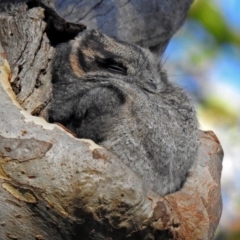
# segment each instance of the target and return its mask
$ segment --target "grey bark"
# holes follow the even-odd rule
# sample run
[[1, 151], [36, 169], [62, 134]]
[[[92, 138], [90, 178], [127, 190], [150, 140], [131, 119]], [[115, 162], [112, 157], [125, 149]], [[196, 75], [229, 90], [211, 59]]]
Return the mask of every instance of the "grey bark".
[[221, 201], [220, 180], [223, 154], [220, 143], [212, 132], [201, 132], [201, 145], [196, 162], [192, 168], [186, 183], [180, 191], [162, 198], [153, 192], [144, 188], [141, 179], [111, 153], [88, 140], [77, 139], [60, 126], [48, 123], [42, 118], [32, 116], [32, 114], [44, 116], [45, 108], [51, 99], [50, 67], [54, 49], [51, 45], [45, 33], [44, 10], [40, 8], [28, 9], [24, 2], [13, 6], [10, 11], [2, 12], [0, 16], [0, 42], [5, 50], [1, 49], [0, 74], [0, 212], [0, 239], [49, 239], [53, 240], [66, 239], [164, 239], [212, 239], [220, 218], [222, 205]]
[[163, 52], [169, 40], [180, 26], [181, 26], [186, 16], [188, 10], [193, 0], [173, 0], [169, 1], [165, 0], [158, 1], [140, 0], [112, 0], [108, 1], [100, 0], [55, 0], [55, 5], [60, 14], [61, 15], [68, 20], [74, 22], [81, 22], [88, 26], [88, 29], [97, 29], [108, 35], [112, 36], [125, 41], [138, 44], [144, 47], [148, 47], [156, 51]]

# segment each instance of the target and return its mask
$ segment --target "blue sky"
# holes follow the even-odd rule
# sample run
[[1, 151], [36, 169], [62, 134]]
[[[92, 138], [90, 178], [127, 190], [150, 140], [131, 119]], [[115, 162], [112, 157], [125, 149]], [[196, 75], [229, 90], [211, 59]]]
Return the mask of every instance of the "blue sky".
[[215, 2], [220, 8], [224, 16], [230, 27], [231, 27], [240, 33], [240, 1], [238, 0], [215, 0]]
[[[191, 57], [198, 54], [200, 55], [203, 51], [207, 51], [214, 47], [214, 42], [212, 38], [208, 32], [198, 23], [193, 21], [188, 20], [175, 36], [170, 42], [169, 46], [167, 47], [165, 55], [168, 59], [167, 61], [178, 63], [180, 58], [181, 60], [180, 66], [184, 66], [184, 62], [189, 65], [189, 72], [191, 72], [193, 66], [194, 68], [194, 63], [191, 62]], [[229, 84], [232, 87], [238, 92], [240, 93], [240, 48], [236, 46], [229, 44], [221, 45], [217, 52], [211, 59], [210, 69], [208, 69], [211, 79], [216, 79], [217, 83]], [[233, 29], [240, 34], [240, 0], [214, 0], [217, 6], [221, 11], [227, 22], [229, 27]], [[206, 61], [208, 65], [210, 63]], [[197, 69], [200, 66], [196, 66]]]

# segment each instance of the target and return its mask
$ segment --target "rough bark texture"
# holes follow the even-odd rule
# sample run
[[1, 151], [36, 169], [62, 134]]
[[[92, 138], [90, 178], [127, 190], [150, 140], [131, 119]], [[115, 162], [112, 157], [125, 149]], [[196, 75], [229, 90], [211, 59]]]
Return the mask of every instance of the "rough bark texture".
[[[0, 224], [0, 239], [49, 239], [53, 240], [66, 239], [120, 239], [212, 239], [221, 214], [221, 202], [220, 181], [223, 153], [219, 142], [213, 132], [202, 132], [198, 158], [193, 167], [185, 184], [181, 190], [165, 197], [160, 197], [143, 187], [142, 181], [114, 155], [88, 140], [77, 139], [57, 125], [48, 123], [40, 117], [34, 117], [30, 113], [44, 116], [44, 110], [51, 98], [50, 66], [54, 48], [50, 44], [45, 32], [44, 12], [43, 8], [33, 8], [29, 9], [25, 3], [21, 3], [0, 15], [0, 40], [5, 52], [1, 48], [0, 77]], [[5, 55], [12, 69], [5, 60]]]

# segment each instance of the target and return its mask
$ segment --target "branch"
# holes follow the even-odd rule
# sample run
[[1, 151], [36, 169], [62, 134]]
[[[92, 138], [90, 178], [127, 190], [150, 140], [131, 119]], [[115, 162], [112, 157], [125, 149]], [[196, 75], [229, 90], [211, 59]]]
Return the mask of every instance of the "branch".
[[114, 0], [108, 1], [96, 0], [92, 1], [84, 0], [78, 1], [80, 0], [55, 0], [55, 5], [61, 16], [72, 22], [82, 22], [87, 25], [89, 29], [97, 29], [108, 35], [124, 41], [138, 44], [144, 47], [148, 47], [154, 51], [162, 54], [169, 41], [173, 35], [180, 27], [183, 23], [186, 17], [188, 11], [193, 0], [163, 0], [159, 1], [139, 0]]
[[[201, 144], [197, 159], [183, 188], [179, 192], [162, 197], [143, 187], [142, 180], [114, 155], [89, 140], [77, 139], [58, 125], [48, 123], [42, 118], [33, 116], [29, 113], [42, 114], [51, 98], [50, 64], [54, 50], [45, 33], [44, 10], [40, 8], [28, 9], [26, 3], [15, 5], [14, 17], [8, 12], [0, 17], [0, 39], [5, 52], [1, 51], [0, 74], [0, 208], [0, 239], [80, 239], [136, 239], [212, 239], [221, 214], [221, 205], [220, 182], [223, 153], [219, 142], [213, 132], [201, 132]], [[13, 73], [6, 60], [6, 55]]]

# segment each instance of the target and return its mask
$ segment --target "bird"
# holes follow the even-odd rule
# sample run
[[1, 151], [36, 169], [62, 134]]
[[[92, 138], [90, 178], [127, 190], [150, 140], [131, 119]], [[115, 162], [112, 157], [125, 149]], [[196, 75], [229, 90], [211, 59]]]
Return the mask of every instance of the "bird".
[[147, 49], [128, 42], [118, 40], [104, 34], [97, 30], [85, 30], [72, 40], [58, 45], [52, 64], [52, 98], [48, 113], [48, 121], [52, 123], [60, 123], [81, 138], [91, 139], [96, 143], [113, 153], [137, 174], [142, 180], [147, 188], [162, 196], [178, 191], [186, 180], [190, 169], [196, 158], [199, 144], [198, 122], [194, 106], [190, 98], [183, 89], [168, 80], [167, 74], [160, 59]]

